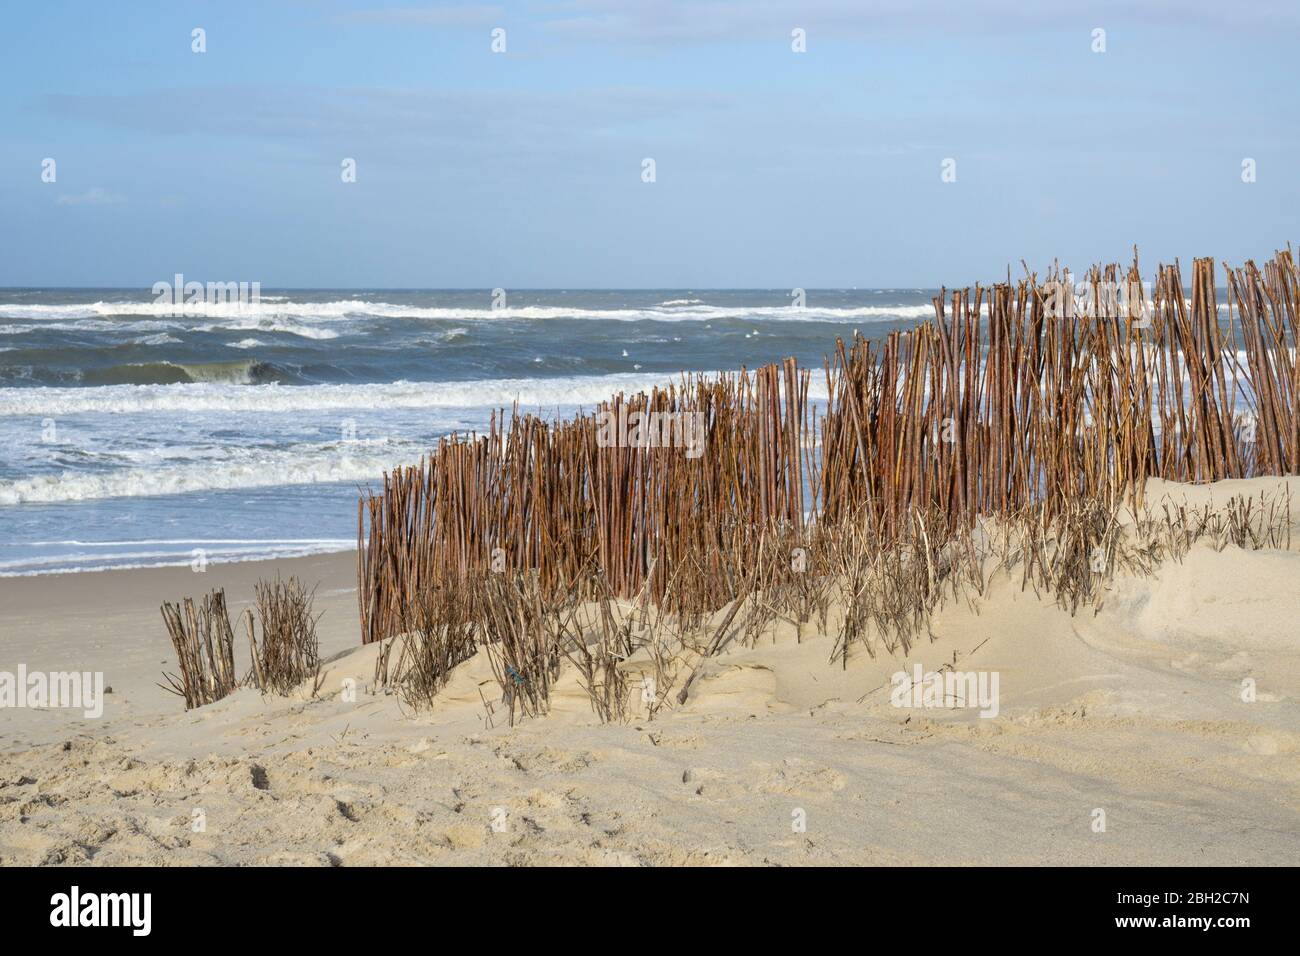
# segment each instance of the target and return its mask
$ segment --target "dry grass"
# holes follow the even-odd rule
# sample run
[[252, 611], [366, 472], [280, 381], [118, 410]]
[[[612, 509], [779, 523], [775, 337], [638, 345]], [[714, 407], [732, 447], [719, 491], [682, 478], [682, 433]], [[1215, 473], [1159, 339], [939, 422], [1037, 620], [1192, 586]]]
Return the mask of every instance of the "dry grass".
[[233, 634], [226, 607], [224, 591], [219, 589], [205, 596], [197, 607], [192, 599], [187, 597], [179, 606], [166, 601], [161, 607], [161, 612], [178, 659], [179, 675], [163, 673], [168, 685], [159, 685], [183, 698], [187, 711], [224, 698], [238, 687], [233, 656]]
[[[428, 706], [445, 684], [453, 668], [473, 655], [477, 647], [473, 618], [472, 593], [462, 589], [428, 588], [417, 595], [407, 610], [407, 619], [402, 633], [385, 647], [377, 660], [375, 678], [378, 685], [396, 687], [405, 702], [414, 707]], [[396, 661], [391, 658], [395, 649], [397, 653]]]
[[320, 677], [319, 643], [311, 610], [312, 594], [294, 577], [285, 582], [278, 578], [273, 582], [259, 581], [255, 589], [256, 620], [260, 624], [261, 640], [259, 645], [253, 608], [244, 611], [244, 626], [250, 649], [251, 668], [242, 682], [236, 677], [234, 658], [234, 638], [223, 589], [206, 595], [196, 607], [193, 598], [184, 598], [181, 604], [163, 603], [161, 611], [178, 658], [180, 675], [163, 674], [168, 683], [162, 687], [184, 698], [187, 710], [220, 700], [247, 682], [263, 691], [286, 694], [308, 679]]
[[313, 592], [309, 592], [297, 578], [282, 580], [278, 577], [272, 582], [259, 580], [255, 586], [257, 620], [260, 626], [261, 642], [256, 641], [251, 610], [245, 614], [245, 626], [254, 665], [248, 679], [264, 692], [287, 694], [303, 682], [320, 674], [319, 640], [316, 631], [316, 619], [312, 614]]
[[478, 582], [482, 634], [493, 673], [503, 692], [503, 699], [512, 727], [517, 716], [538, 716], [547, 712], [552, 685], [560, 671], [561, 647], [564, 642], [566, 610], [562, 600], [543, 591], [537, 573], [488, 574]]

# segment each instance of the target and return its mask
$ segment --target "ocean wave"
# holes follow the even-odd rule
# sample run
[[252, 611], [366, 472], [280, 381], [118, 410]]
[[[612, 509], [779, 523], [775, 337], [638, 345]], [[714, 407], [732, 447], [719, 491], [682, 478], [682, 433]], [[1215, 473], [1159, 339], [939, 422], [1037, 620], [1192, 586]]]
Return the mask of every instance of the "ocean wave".
[[54, 546], [92, 548], [104, 548], [183, 545], [191, 547], [270, 545], [318, 545], [325, 544], [349, 547], [356, 543], [351, 539], [299, 538], [204, 538], [200, 539], [180, 538], [156, 538], [150, 539], [108, 541], [89, 541], [77, 539], [66, 539], [23, 542], [27, 547], [49, 547]]
[[[50, 416], [84, 414], [129, 414], [159, 412], [282, 412], [330, 409], [439, 408], [507, 407], [517, 400], [523, 409], [553, 409], [560, 406], [581, 406], [589, 408], [619, 392], [633, 393], [679, 381], [679, 376], [667, 373], [621, 373], [595, 376], [475, 380], [456, 382], [399, 382], [387, 384], [243, 385], [208, 383], [163, 385], [109, 385], [92, 388], [58, 387], [0, 388], [0, 416]], [[825, 382], [814, 376], [809, 395], [815, 399], [825, 399]]]
[[[148, 542], [105, 542], [85, 543], [86, 547], [99, 548], [94, 553], [76, 552], [0, 561], [0, 577], [26, 577], [39, 575], [112, 570], [190, 566], [194, 560], [193, 549], [203, 548], [205, 559], [210, 565], [240, 561], [293, 558], [355, 550], [356, 541], [348, 539], [298, 539], [251, 541], [242, 546], [233, 547], [198, 539], [193, 541], [180, 540], [161, 542], [185, 550], [117, 550], [151, 544]], [[71, 547], [83, 542], [68, 542]]]
[[150, 333], [156, 341], [136, 340], [133, 344], [164, 344], [163, 336], [170, 337], [168, 333], [188, 331], [210, 333], [249, 331], [268, 333], [281, 333], [314, 340], [338, 339], [340, 333], [335, 330], [282, 318], [277, 319], [267, 318], [233, 322], [210, 322], [189, 327], [174, 321], [145, 320], [123, 322], [101, 319], [81, 319], [73, 321], [52, 321], [39, 324], [4, 324], [4, 319], [0, 316], [0, 335], [27, 335], [54, 332], [97, 333]]
[[150, 469], [131, 468], [91, 474], [68, 471], [0, 481], [0, 505], [10, 505], [143, 497], [210, 491], [371, 480], [379, 477], [384, 471], [418, 458], [420, 449], [412, 442], [379, 440], [292, 446], [280, 449], [252, 448], [226, 448], [224, 457], [176, 463]]
[[[328, 322], [355, 319], [415, 319], [469, 321], [584, 319], [615, 321], [705, 321], [729, 319], [796, 321], [838, 321], [925, 318], [933, 315], [933, 306], [909, 304], [842, 307], [742, 306], [707, 306], [696, 300], [672, 300], [657, 307], [604, 309], [572, 308], [556, 306], [517, 306], [501, 308], [431, 307], [350, 299], [319, 303], [265, 300], [254, 303], [222, 302], [188, 304], [181, 309], [169, 302], [121, 302], [63, 305], [0, 304], [0, 319], [90, 320], [116, 316], [133, 317], [240, 319], [249, 322], [290, 319], [299, 322]], [[252, 328], [245, 324], [219, 326], [223, 328]]]
[[[29, 320], [99, 319], [116, 317], [211, 318], [242, 317], [278, 314], [284, 308], [268, 300], [266, 303], [233, 301], [188, 303], [180, 305], [167, 301], [139, 301], [54, 304], [0, 303], [0, 318], [15, 318]], [[307, 303], [303, 306], [310, 309], [314, 304]], [[326, 307], [336, 303], [323, 303]], [[291, 303], [286, 303], [290, 307], [296, 307]]]
[[212, 323], [196, 326], [192, 331], [201, 332], [249, 331], [269, 333], [282, 333], [315, 340], [324, 340], [338, 338], [340, 333], [331, 329], [308, 325], [296, 321], [281, 319], [259, 319], [245, 322], [231, 323]]
[[182, 340], [166, 332], [163, 332], [138, 338], [132, 341], [132, 345], [155, 346], [174, 344], [181, 344]]
[[74, 321], [50, 321], [38, 325], [28, 324], [4, 324], [4, 319], [0, 316], [0, 335], [20, 335], [53, 331], [82, 333], [89, 332], [164, 332], [184, 329], [181, 324], [174, 322], [164, 322], [153, 320], [145, 320], [133, 322], [120, 322], [86, 319]]
[[139, 386], [207, 383], [237, 385], [250, 385], [288, 381], [293, 377], [277, 366], [254, 359], [235, 361], [188, 363], [166, 361], [124, 364], [100, 369], [89, 369], [82, 372], [79, 378], [89, 386], [111, 387], [116, 385]]

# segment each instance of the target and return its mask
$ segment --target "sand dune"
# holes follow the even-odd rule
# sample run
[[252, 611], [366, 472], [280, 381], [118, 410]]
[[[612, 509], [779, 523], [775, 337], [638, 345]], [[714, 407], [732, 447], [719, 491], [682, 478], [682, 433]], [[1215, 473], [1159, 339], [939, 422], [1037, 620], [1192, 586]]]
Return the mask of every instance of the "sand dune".
[[[1300, 858], [1300, 552], [1195, 546], [1182, 562], [1166, 564], [1151, 578], [1119, 577], [1099, 610], [1070, 614], [1003, 575], [971, 606], [951, 601], [933, 620], [933, 637], [900, 656], [854, 654], [846, 668], [828, 663], [833, 638], [778, 630], [706, 662], [685, 704], [654, 719], [601, 727], [572, 673], [561, 677], [548, 717], [504, 727], [500, 707], [490, 719], [482, 700], [500, 696], [482, 653], [460, 666], [432, 709], [415, 714], [371, 685], [377, 645], [357, 648], [351, 555], [275, 563], [284, 572], [322, 580], [324, 649], [330, 653], [319, 697], [265, 698], [250, 689], [190, 713], [153, 684], [171, 654], [155, 605], [221, 582], [239, 598], [265, 566], [213, 567], [204, 579], [174, 568], [0, 584], [0, 666], [102, 668], [114, 690], [101, 721], [57, 711], [7, 711], [0, 731], [0, 863], [345, 864], [1283, 864]], [[999, 675], [998, 715], [980, 718], [976, 709], [895, 707], [891, 678], [915, 665]], [[1153, 485], [1151, 493], [1193, 497], [1277, 488], [1274, 479], [1207, 489]]]

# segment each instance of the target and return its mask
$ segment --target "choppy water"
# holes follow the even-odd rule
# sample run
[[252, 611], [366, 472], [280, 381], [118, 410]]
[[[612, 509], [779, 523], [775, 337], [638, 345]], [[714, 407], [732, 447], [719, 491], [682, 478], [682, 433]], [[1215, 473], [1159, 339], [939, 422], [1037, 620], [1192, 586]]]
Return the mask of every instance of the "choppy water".
[[396, 465], [413, 462], [443, 434], [485, 427], [491, 410], [514, 402], [554, 417], [590, 406], [611, 394], [665, 383], [681, 372], [749, 368], [790, 355], [817, 366], [838, 335], [909, 327], [932, 314], [929, 290], [808, 290], [804, 309], [793, 309], [788, 290], [511, 291], [497, 310], [488, 291], [263, 291], [260, 302], [189, 306], [181, 316], [146, 290], [0, 290], [0, 575], [191, 562], [195, 549], [214, 562], [338, 550], [354, 545], [357, 490]]

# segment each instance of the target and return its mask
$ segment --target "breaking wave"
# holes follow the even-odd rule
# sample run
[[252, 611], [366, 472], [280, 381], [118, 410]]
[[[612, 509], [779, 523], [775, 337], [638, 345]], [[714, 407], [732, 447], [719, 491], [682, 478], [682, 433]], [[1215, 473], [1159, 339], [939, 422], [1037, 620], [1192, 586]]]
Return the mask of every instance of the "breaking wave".
[[238, 385], [252, 385], [293, 380], [292, 376], [282, 369], [270, 363], [251, 359], [240, 361], [197, 363], [183, 363], [166, 361], [124, 364], [81, 372], [81, 381], [90, 386], [134, 385], [138, 386], [211, 383]]
[[[506, 407], [517, 401], [523, 409], [553, 409], [560, 406], [581, 406], [589, 408], [619, 392], [632, 393], [678, 381], [678, 376], [670, 374], [622, 373], [560, 378], [497, 379], [454, 382], [398, 382], [385, 384], [237, 385], [210, 380], [202, 383], [109, 385], [97, 388], [55, 387], [0, 388], [0, 416], [42, 416], [105, 413], [126, 414], [175, 411], [188, 412], [282, 412], [330, 409], [443, 408]], [[810, 398], [825, 399], [825, 382], [812, 378]]]
[[66, 471], [0, 482], [0, 505], [62, 502], [181, 494], [206, 491], [372, 480], [396, 465], [415, 461], [420, 451], [413, 443], [397, 441], [341, 442], [274, 449], [262, 448], [227, 448], [223, 457], [179, 462], [151, 469], [129, 468], [97, 473]]
[[492, 320], [587, 319], [613, 321], [706, 321], [733, 318], [750, 320], [815, 321], [888, 320], [931, 317], [934, 309], [929, 305], [891, 305], [819, 308], [815, 304], [800, 308], [789, 306], [710, 306], [697, 299], [669, 300], [657, 307], [606, 309], [572, 308], [557, 306], [518, 306], [501, 308], [431, 307], [351, 299], [326, 302], [262, 301], [254, 303], [224, 302], [188, 304], [181, 309], [168, 302], [99, 302], [88, 304], [56, 305], [0, 303], [0, 319], [67, 321], [127, 317], [241, 319], [246, 324], [224, 325], [220, 328], [254, 328], [259, 321], [288, 319], [307, 323], [361, 319]]

